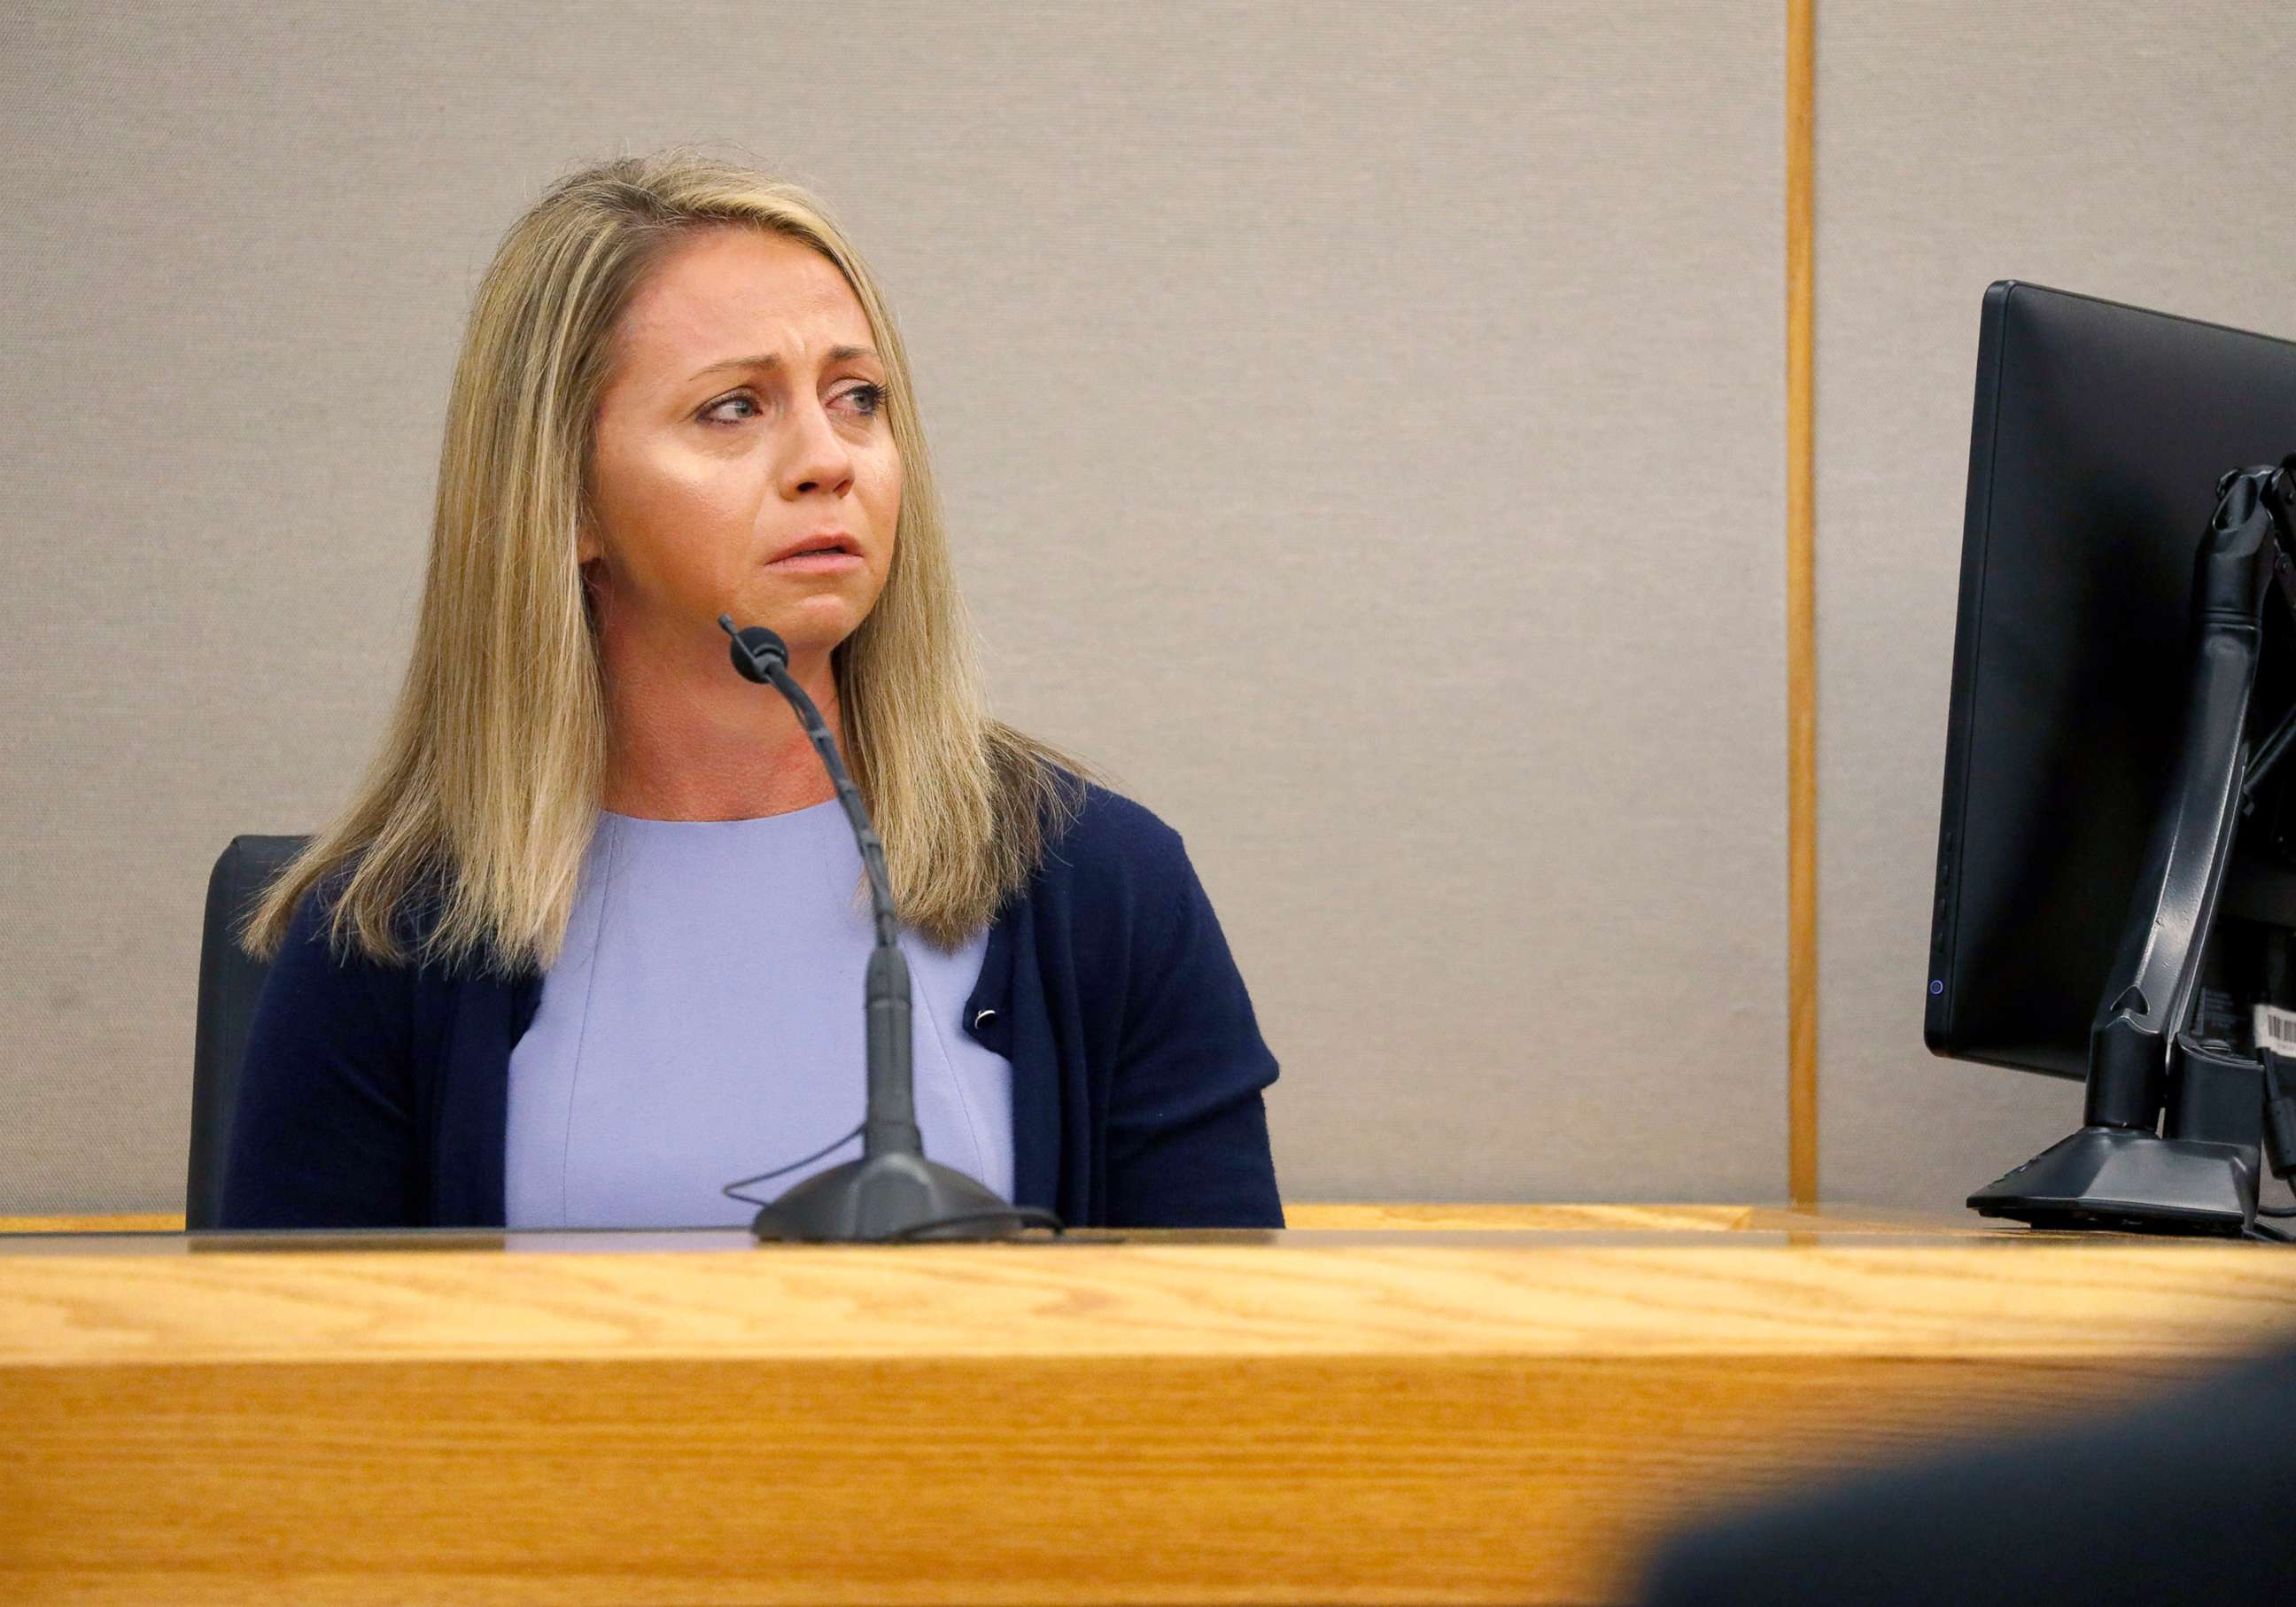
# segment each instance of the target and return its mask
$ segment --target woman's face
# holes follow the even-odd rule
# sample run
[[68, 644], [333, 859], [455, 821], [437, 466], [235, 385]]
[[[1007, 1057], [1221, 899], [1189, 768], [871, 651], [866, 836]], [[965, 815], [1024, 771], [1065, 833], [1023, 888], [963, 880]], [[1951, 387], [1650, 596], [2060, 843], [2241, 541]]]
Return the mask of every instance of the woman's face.
[[[875, 604], [891, 565], [903, 470], [882, 406], [884, 374], [864, 310], [837, 267], [809, 246], [742, 225], [709, 231], [678, 246], [636, 295], [625, 314], [596, 422], [592, 490], [603, 531], [585, 529], [578, 546], [586, 574], [615, 635], [723, 658], [719, 613], [779, 632], [797, 658], [825, 653], [854, 631]], [[785, 557], [826, 535], [844, 537], [838, 556]]]

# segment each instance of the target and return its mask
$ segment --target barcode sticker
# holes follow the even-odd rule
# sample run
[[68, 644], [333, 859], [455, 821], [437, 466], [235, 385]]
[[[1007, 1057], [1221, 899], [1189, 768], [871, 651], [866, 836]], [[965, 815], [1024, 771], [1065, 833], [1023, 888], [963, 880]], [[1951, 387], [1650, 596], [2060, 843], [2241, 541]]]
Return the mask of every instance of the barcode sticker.
[[2259, 1049], [2269, 1048], [2275, 1053], [2296, 1056], [2296, 1012], [2259, 1003], [2253, 1008], [2254, 1038]]

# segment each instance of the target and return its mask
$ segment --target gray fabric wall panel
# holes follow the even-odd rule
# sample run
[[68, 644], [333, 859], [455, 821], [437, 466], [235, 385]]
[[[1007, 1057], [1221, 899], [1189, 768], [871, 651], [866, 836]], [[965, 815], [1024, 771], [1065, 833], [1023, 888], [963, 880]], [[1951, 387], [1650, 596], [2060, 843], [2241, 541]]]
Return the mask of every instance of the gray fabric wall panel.
[[180, 1202], [198, 927], [206, 869], [232, 832], [308, 830], [340, 801], [377, 737], [412, 630], [445, 395], [468, 298], [503, 228], [545, 183], [574, 162], [696, 138], [818, 187], [881, 268], [913, 350], [928, 430], [1003, 712], [1092, 756], [1187, 836], [1285, 1071], [1271, 1104], [1279, 1168], [1291, 1197], [1776, 1198], [1784, 1189], [1780, 18], [1775, 5], [1296, 4], [1124, 8], [999, 4], [808, 11], [725, 4], [14, 9], [0, 24], [12, 349], [0, 388], [13, 572], [0, 606], [13, 741], [0, 895], [0, 1210], [165, 1209]]
[[2283, 201], [2296, 149], [2286, 88], [2296, 62], [2296, 12], [2257, 4], [1990, 5], [1970, 0], [1820, 6], [1817, 49], [1817, 459], [1823, 1187], [1829, 1197], [1947, 1208], [2079, 1124], [2079, 1085], [1928, 1057], [1921, 1025], [1980, 297], [1991, 280], [2014, 277], [2282, 335], [2296, 335], [2296, 216]]

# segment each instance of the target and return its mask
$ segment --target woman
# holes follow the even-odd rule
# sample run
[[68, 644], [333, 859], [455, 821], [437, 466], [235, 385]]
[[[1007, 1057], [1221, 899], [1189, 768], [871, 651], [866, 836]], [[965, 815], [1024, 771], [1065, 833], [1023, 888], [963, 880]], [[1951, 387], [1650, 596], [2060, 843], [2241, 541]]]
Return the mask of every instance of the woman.
[[736, 676], [717, 617], [774, 628], [838, 743], [882, 836], [915, 989], [914, 1079], [926, 1153], [1074, 1225], [1281, 1225], [1261, 1092], [1277, 1073], [1210, 905], [1175, 832], [1070, 758], [988, 716], [898, 331], [864, 262], [814, 197], [740, 168], [676, 151], [610, 163], [561, 181], [512, 229], [480, 287], [450, 395], [430, 562], [414, 658], [382, 751], [345, 811], [268, 888], [243, 933], [250, 952], [275, 958], [255, 1017], [233, 1125], [221, 1217], [226, 1226], [696, 1226], [748, 1219], [720, 1188], [849, 1134], [863, 1111], [861, 976], [871, 938], [859, 856], [830, 783], [785, 700]]

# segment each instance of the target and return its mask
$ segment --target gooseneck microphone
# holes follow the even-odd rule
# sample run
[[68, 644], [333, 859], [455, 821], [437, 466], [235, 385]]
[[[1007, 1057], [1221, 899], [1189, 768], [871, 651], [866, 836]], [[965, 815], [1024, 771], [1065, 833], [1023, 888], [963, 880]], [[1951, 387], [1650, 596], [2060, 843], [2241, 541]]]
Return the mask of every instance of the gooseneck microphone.
[[788, 647], [776, 634], [764, 627], [735, 627], [729, 615], [718, 621], [730, 637], [733, 666], [746, 680], [775, 687], [787, 699], [825, 767], [857, 839], [872, 896], [876, 942], [865, 974], [866, 1106], [863, 1125], [864, 1157], [822, 1172], [791, 1187], [758, 1212], [751, 1229], [758, 1239], [850, 1242], [1010, 1237], [1027, 1223], [1062, 1228], [1050, 1212], [1013, 1205], [970, 1176], [925, 1159], [914, 1107], [910, 971], [897, 941], [898, 927], [881, 840], [817, 708], [788, 668]]

